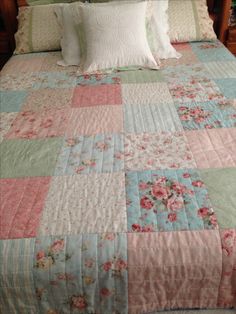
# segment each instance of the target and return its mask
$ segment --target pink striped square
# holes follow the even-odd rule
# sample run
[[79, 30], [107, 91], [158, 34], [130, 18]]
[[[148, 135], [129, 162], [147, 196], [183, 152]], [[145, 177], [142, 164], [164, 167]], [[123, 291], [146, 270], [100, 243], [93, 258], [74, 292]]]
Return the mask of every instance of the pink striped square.
[[236, 166], [236, 128], [216, 128], [214, 129], [209, 129], [190, 131], [185, 132], [189, 145], [198, 168], [217, 168], [232, 167]]
[[108, 105], [122, 105], [121, 88], [119, 84], [103, 84], [105, 85], [89, 86], [80, 86], [75, 88], [72, 101], [72, 107], [87, 107], [91, 106]]
[[26, 238], [35, 237], [40, 220], [41, 214], [50, 184], [51, 177], [34, 177], [36, 178], [4, 179], [0, 179], [0, 193], [1, 197], [0, 212], [0, 239]]
[[128, 292], [129, 298], [129, 313], [134, 314], [158, 311], [158, 310], [180, 308], [216, 308], [218, 300], [218, 288], [221, 280], [222, 262], [222, 257], [220, 236], [218, 231], [202, 230], [198, 231], [147, 233], [128, 233], [128, 276], [129, 288]]

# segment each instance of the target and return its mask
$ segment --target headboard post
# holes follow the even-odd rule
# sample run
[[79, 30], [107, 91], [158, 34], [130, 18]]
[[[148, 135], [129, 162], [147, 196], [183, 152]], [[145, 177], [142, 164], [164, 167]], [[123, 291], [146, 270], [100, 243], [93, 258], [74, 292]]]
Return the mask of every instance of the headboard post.
[[8, 34], [9, 41], [9, 45], [12, 51], [13, 52], [15, 48], [15, 44], [14, 35], [17, 29], [17, 18], [18, 10], [16, 2], [16, 0], [1, 0], [0, 3], [1, 11], [3, 14], [3, 19], [6, 30]]

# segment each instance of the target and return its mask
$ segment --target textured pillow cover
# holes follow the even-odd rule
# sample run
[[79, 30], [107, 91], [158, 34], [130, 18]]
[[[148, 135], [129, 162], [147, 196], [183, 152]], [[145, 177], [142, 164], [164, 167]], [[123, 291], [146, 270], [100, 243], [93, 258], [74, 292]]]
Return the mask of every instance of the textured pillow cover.
[[147, 68], [158, 69], [159, 67], [152, 54], [146, 36], [146, 14], [147, 2], [127, 3], [114, 3], [110, 2], [105, 4], [85, 4], [80, 6], [86, 41], [86, 53], [85, 60], [81, 67], [80, 71], [87, 73], [97, 72], [105, 69], [109, 69], [132, 66], [137, 66]]
[[[170, 39], [168, 33], [169, 29], [168, 16], [168, 5], [169, 1], [165, 0], [149, 0], [148, 2], [147, 13], [148, 17], [147, 22], [147, 31], [148, 41], [152, 52], [155, 58], [165, 59], [172, 58], [178, 58], [181, 56], [174, 48], [170, 43]], [[99, 3], [103, 2], [107, 2], [110, 0], [93, 0], [90, 2]], [[134, 2], [138, 0], [136, 0], [129, 0]], [[115, 1], [111, 0], [109, 1]], [[119, 1], [122, 2], [122, 0]]]
[[[81, 52], [80, 51], [81, 47], [80, 32], [80, 28], [82, 27], [81, 22], [81, 17], [77, 16], [77, 14], [80, 14], [80, 10], [77, 10], [77, 4], [62, 4], [55, 8], [55, 13], [57, 17], [58, 22], [60, 26], [62, 37], [60, 42], [61, 44], [61, 48], [63, 60], [58, 61], [58, 65], [64, 66], [75, 65], [79, 65]], [[76, 13], [76, 19], [74, 16], [75, 11]]]
[[15, 35], [16, 45], [15, 54], [44, 51], [60, 50], [60, 28], [58, 24], [56, 16], [54, 12], [56, 6], [59, 6], [59, 3], [54, 5], [49, 5], [31, 6], [19, 8], [18, 21], [18, 30]]
[[179, 42], [200, 41], [215, 40], [216, 36], [213, 29], [213, 22], [210, 18], [208, 12], [208, 8], [205, 0], [190, 0], [186, 1], [180, 0], [169, 0], [169, 11], [168, 9], [170, 30], [169, 34], [171, 42]]

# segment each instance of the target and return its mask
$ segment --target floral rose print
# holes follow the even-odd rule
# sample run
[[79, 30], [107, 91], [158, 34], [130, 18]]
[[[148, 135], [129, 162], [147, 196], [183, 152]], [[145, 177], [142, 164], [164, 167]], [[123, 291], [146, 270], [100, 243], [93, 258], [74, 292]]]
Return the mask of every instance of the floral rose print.
[[233, 127], [235, 123], [235, 119], [234, 115], [235, 113], [235, 109], [231, 102], [226, 101], [225, 99], [220, 99], [222, 100], [217, 100], [209, 101], [198, 103], [199, 102], [194, 103], [182, 104], [177, 107], [177, 111], [182, 124], [185, 129], [200, 129], [204, 128], [207, 129], [227, 127]]
[[168, 214], [168, 220], [171, 222], [173, 222], [177, 220], [177, 214], [175, 213], [172, 213]]
[[224, 99], [224, 97], [215, 83], [207, 78], [199, 78], [197, 79], [190, 79], [189, 81], [185, 82], [176, 83], [170, 84], [170, 92], [175, 102], [181, 104], [183, 103], [202, 102], [215, 100], [220, 101]]
[[84, 310], [86, 309], [88, 305], [87, 301], [87, 297], [84, 295], [74, 295], [70, 297], [69, 303], [72, 310], [78, 309], [79, 310]]
[[53, 243], [50, 248], [51, 252], [56, 253], [57, 253], [64, 249], [64, 240], [62, 239], [60, 240], [58, 240]]
[[176, 211], [184, 207], [183, 194], [193, 194], [194, 192], [186, 187], [186, 186], [176, 181], [169, 180], [168, 178], [163, 176], [158, 178], [153, 182], [139, 182], [139, 186], [142, 190], [146, 189], [145, 195], [141, 198], [140, 202], [140, 206], [145, 209], [149, 210], [155, 208], [157, 211], [168, 210]]
[[211, 225], [215, 227], [215, 229], [219, 228], [217, 227], [218, 225], [216, 216], [213, 210], [213, 209], [205, 207], [198, 209], [198, 215], [209, 225]]
[[143, 208], [147, 209], [151, 209], [154, 205], [154, 203], [147, 197], [145, 196], [141, 198], [140, 202], [140, 206]]
[[115, 256], [114, 257], [114, 258], [105, 262], [105, 263], [101, 265], [101, 269], [106, 272], [107, 272], [111, 271], [112, 275], [112, 277], [124, 277], [123, 272], [127, 270], [127, 262], [123, 259], [119, 257]]
[[223, 253], [227, 256], [228, 256], [232, 255], [234, 247], [235, 246], [236, 248], [236, 240], [235, 231], [231, 229], [223, 231], [222, 232], [222, 247]]
[[223, 46], [222, 45], [220, 42], [215, 42], [217, 43], [208, 43], [204, 44], [206, 43], [200, 45], [199, 48], [202, 49], [215, 49]]
[[211, 116], [211, 112], [206, 111], [204, 110], [200, 107], [191, 108], [184, 106], [182, 106], [178, 108], [178, 112], [181, 120], [184, 121], [193, 121], [196, 123], [201, 123], [205, 121]]
[[103, 297], [107, 297], [111, 295], [111, 291], [107, 288], [106, 289], [105, 287], [100, 290], [100, 295]]
[[124, 167], [124, 163], [123, 140], [121, 134], [115, 134], [111, 135], [107, 134], [98, 134], [96, 135], [84, 136], [80, 136], [76, 138], [69, 138], [65, 139], [64, 144], [59, 155], [57, 166], [55, 171], [56, 175], [67, 174], [73, 175], [74, 174], [82, 174], [106, 172], [116, 172], [122, 170]]
[[[41, 250], [36, 253], [36, 262], [35, 267], [39, 269], [43, 269], [45, 270], [49, 268], [54, 265], [58, 259], [64, 258], [64, 262], [65, 261], [71, 258], [71, 256], [67, 254], [64, 255], [64, 245], [65, 247], [64, 239], [60, 239], [55, 241], [45, 250]], [[66, 276], [66, 274], [63, 275]]]
[[77, 78], [77, 84], [82, 86], [85, 85], [95, 85], [112, 84], [119, 84], [121, 80], [120, 79], [120, 78], [113, 73], [114, 74], [98, 73], [100, 72], [93, 74], [86, 74], [82, 75]]
[[198, 174], [197, 170], [176, 169], [178, 170], [167, 169], [154, 171], [148, 170], [141, 172], [129, 172], [126, 174], [127, 208], [128, 230], [134, 232], [147, 232], [160, 231], [183, 230], [214, 229], [218, 229], [218, 225], [216, 216], [212, 208], [205, 185]]

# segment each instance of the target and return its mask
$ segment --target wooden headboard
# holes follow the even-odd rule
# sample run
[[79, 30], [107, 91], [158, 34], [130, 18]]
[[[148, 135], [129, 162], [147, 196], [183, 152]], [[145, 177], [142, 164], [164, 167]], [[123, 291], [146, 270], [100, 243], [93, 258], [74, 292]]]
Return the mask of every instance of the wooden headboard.
[[[208, 7], [209, 13], [211, 17], [214, 21], [214, 27], [217, 34], [220, 40], [224, 41], [227, 28], [228, 20], [228, 12], [231, 4], [231, 0], [207, 0]], [[17, 29], [17, 15], [18, 9], [16, 0], [0, 0], [0, 8], [3, 15], [4, 22], [8, 33], [9, 39], [9, 43], [12, 50], [13, 51], [15, 47], [14, 35]], [[219, 13], [215, 12], [216, 3], [218, 3], [221, 2], [221, 7]]]

